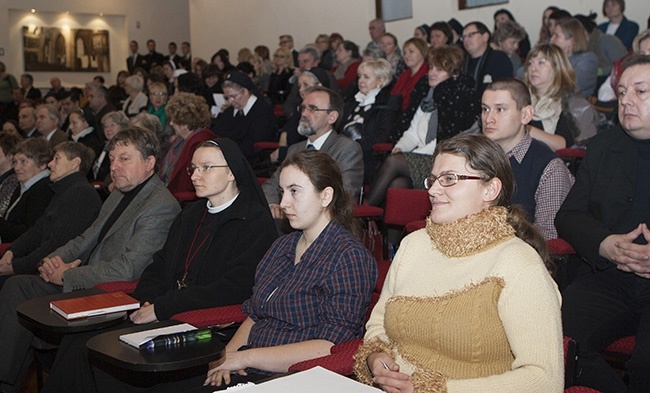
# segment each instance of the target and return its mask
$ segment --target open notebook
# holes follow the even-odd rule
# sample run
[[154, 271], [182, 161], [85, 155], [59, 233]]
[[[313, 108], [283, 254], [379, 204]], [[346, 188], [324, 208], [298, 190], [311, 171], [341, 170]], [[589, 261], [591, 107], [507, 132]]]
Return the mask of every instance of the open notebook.
[[378, 389], [358, 382], [351, 379], [335, 373], [319, 366], [307, 370], [258, 384], [250, 384], [228, 388], [227, 391], [233, 391], [245, 393], [275, 393], [298, 392], [321, 393], [341, 392], [350, 393], [378, 393], [383, 391]]

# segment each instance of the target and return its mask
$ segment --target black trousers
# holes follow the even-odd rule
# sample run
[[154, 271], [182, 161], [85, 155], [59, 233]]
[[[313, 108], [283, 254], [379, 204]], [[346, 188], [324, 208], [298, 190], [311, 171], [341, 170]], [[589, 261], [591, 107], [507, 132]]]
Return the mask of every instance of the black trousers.
[[[650, 392], [650, 280], [643, 278], [631, 273], [623, 272], [613, 267], [612, 268], [577, 278], [564, 292], [562, 311], [564, 334], [576, 340], [579, 346], [578, 375], [576, 384], [590, 387], [607, 393], [630, 392]], [[617, 339], [631, 335], [636, 335], [636, 344], [630, 360], [626, 363], [630, 379], [628, 388], [619, 376], [601, 356], [600, 352]]]
[[0, 391], [20, 391], [25, 377], [32, 359], [30, 348], [33, 342], [39, 347], [43, 347], [40, 340], [36, 339], [31, 331], [19, 323], [16, 308], [22, 302], [43, 296], [61, 293], [63, 288], [53, 284], [45, 283], [40, 277], [31, 275], [19, 275], [8, 278], [0, 292]]

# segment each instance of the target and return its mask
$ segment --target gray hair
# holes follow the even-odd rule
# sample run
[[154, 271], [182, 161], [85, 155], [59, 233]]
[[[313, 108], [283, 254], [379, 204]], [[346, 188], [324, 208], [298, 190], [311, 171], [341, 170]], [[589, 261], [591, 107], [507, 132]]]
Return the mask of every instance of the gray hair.
[[299, 54], [310, 54], [314, 60], [319, 60], [320, 58], [320, 51], [316, 48], [312, 46], [304, 46], [299, 52]]
[[36, 110], [45, 109], [48, 111], [48, 115], [50, 119], [59, 121], [60, 119], [60, 114], [58, 110], [53, 105], [49, 104], [42, 104], [37, 107]]
[[127, 77], [125, 81], [125, 84], [129, 85], [130, 87], [138, 91], [142, 91], [144, 85], [144, 81], [142, 77], [138, 75], [134, 75]]
[[112, 122], [120, 127], [120, 129], [126, 129], [129, 125], [129, 119], [124, 112], [120, 111], [113, 111], [105, 114], [101, 119], [102, 125], [108, 120], [111, 120]]

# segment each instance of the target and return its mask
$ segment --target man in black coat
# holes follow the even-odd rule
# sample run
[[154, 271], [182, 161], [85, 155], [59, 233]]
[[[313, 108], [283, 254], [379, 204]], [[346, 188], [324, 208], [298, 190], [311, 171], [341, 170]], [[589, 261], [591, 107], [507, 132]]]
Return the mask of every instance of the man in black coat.
[[497, 50], [493, 50], [489, 45], [491, 37], [490, 33], [486, 26], [480, 22], [471, 22], [464, 27], [462, 38], [463, 44], [468, 54], [465, 65], [464, 71], [476, 81], [476, 89], [481, 95], [489, 84], [502, 78], [514, 76], [513, 66], [508, 57], [504, 52]]
[[152, 39], [147, 40], [147, 47], [149, 52], [144, 57], [145, 65], [144, 63], [146, 69], [149, 70], [153, 67], [157, 65], [162, 66], [164, 59], [164, 55], [156, 51], [156, 42]]
[[129, 45], [131, 56], [128, 57], [126, 61], [129, 74], [133, 74], [134, 70], [137, 68], [144, 68], [145, 58], [138, 53], [139, 46], [137, 41], [132, 40]]
[[[650, 56], [632, 56], [623, 63], [624, 70], [618, 83], [620, 127], [599, 135], [590, 140], [585, 158], [578, 171], [575, 183], [558, 213], [555, 222], [559, 236], [568, 241], [583, 259], [591, 265], [591, 272], [577, 278], [563, 293], [562, 315], [564, 334], [576, 340], [579, 348], [577, 384], [593, 388], [605, 392], [650, 392], [650, 375], [647, 370], [650, 359], [650, 231], [647, 226], [650, 221], [650, 102], [647, 89], [650, 85]], [[601, 351], [617, 339], [636, 334], [636, 342], [630, 360], [626, 363], [629, 376], [628, 386], [600, 355]]]
[[49, 163], [51, 186], [54, 194], [49, 205], [43, 214], [30, 229], [14, 241], [0, 260], [0, 273], [4, 276], [15, 274], [37, 274], [37, 264], [50, 253], [84, 231], [96, 218], [101, 208], [101, 200], [98, 194], [86, 179], [86, 174], [93, 162], [94, 152], [89, 148], [77, 142], [65, 142], [56, 146], [53, 160]]

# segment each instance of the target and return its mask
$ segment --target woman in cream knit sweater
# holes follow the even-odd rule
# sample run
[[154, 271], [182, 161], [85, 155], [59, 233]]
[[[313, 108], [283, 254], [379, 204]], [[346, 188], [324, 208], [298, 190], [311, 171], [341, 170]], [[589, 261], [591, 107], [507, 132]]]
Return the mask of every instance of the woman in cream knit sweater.
[[439, 144], [435, 151], [432, 175], [424, 181], [433, 207], [425, 229], [418, 231], [405, 238], [391, 266], [380, 298], [368, 323], [364, 343], [356, 357], [355, 370], [360, 381], [377, 385], [388, 392], [561, 392], [563, 388], [563, 360], [560, 309], [560, 296], [544, 262], [549, 260], [543, 239], [517, 209], [508, 207], [514, 184], [509, 162], [500, 148], [484, 136], [461, 134]]

